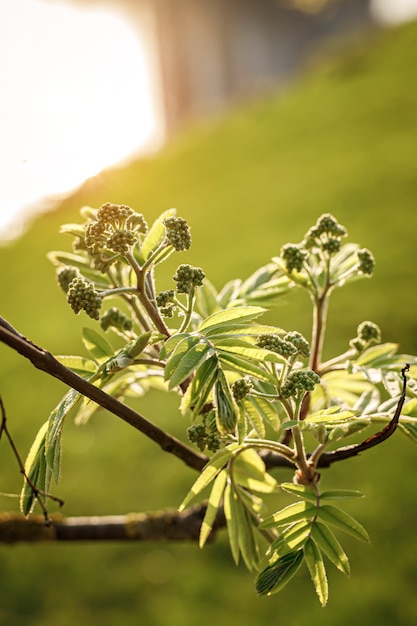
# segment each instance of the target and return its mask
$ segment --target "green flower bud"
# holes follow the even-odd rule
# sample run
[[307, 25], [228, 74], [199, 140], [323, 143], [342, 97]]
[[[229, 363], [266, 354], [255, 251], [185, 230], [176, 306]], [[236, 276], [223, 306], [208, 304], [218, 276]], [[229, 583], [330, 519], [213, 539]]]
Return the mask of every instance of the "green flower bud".
[[120, 331], [128, 331], [132, 330], [133, 326], [132, 320], [127, 317], [122, 311], [116, 307], [112, 307], [103, 314], [100, 319], [100, 324], [101, 328], [105, 331], [112, 327]]
[[137, 235], [132, 231], [121, 229], [122, 230], [117, 230], [107, 239], [106, 243], [108, 248], [113, 251], [122, 255], [124, 255], [129, 252], [130, 248], [137, 242]]
[[99, 311], [102, 305], [102, 298], [95, 289], [94, 284], [87, 281], [82, 277], [76, 277], [70, 282], [67, 293], [67, 300], [73, 310], [77, 315], [82, 309], [92, 318], [98, 320], [99, 318]]
[[284, 341], [293, 345], [295, 348], [298, 354], [302, 357], [308, 358], [310, 355], [310, 346], [308, 342], [301, 333], [296, 331], [292, 331], [287, 333], [284, 337]]
[[73, 279], [80, 276], [80, 272], [79, 272], [78, 268], [71, 266], [63, 266], [57, 270], [57, 279], [60, 286], [65, 293], [68, 291], [69, 285]]
[[168, 243], [174, 247], [176, 251], [188, 250], [191, 245], [191, 236], [189, 227], [187, 221], [181, 217], [172, 217], [162, 220], [166, 230], [166, 239]]
[[363, 273], [363, 274], [372, 275], [375, 265], [375, 260], [371, 252], [368, 249], [364, 248], [359, 250], [357, 254], [359, 262], [359, 268], [358, 266], [359, 271]]
[[197, 286], [202, 286], [205, 275], [202, 269], [185, 264], [181, 264], [177, 269], [176, 273], [172, 279], [177, 282], [177, 293], [192, 293]]
[[287, 268], [288, 273], [294, 271], [301, 272], [304, 262], [308, 256], [307, 250], [300, 244], [293, 244], [289, 243], [284, 245], [281, 249], [281, 256], [285, 263]]
[[130, 217], [134, 212], [131, 208], [125, 205], [118, 205], [107, 202], [100, 207], [97, 212], [96, 220], [104, 225], [112, 225], [116, 229], [123, 228], [128, 217]]
[[258, 347], [269, 350], [279, 354], [285, 358], [289, 358], [297, 352], [297, 348], [290, 342], [285, 339], [280, 338], [277, 334], [262, 334], [257, 337], [256, 344]]
[[294, 397], [313, 391], [316, 384], [320, 383], [320, 378], [313, 370], [298, 370], [291, 373], [288, 377], [285, 384], [281, 390], [281, 395], [285, 398]]
[[248, 377], [244, 377], [237, 380], [233, 382], [231, 386], [231, 390], [234, 398], [237, 402], [241, 400], [249, 394], [253, 388], [253, 383]]

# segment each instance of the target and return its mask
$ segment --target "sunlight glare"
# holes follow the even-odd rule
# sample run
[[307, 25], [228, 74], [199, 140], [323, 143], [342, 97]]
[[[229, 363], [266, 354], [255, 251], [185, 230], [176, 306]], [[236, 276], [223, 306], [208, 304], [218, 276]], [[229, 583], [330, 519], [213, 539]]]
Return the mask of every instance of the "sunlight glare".
[[145, 47], [141, 43], [139, 33], [117, 14], [108, 11], [76, 8], [67, 4], [46, 2], [39, 0], [3, 0], [0, 4], [0, 82], [3, 86], [3, 94], [0, 100], [0, 163], [2, 183], [0, 187], [0, 238], [12, 237], [18, 224], [17, 216], [34, 203], [41, 205], [41, 199], [72, 190], [82, 183], [85, 179], [143, 149], [154, 147], [161, 140], [155, 93], [150, 74], [150, 64]]

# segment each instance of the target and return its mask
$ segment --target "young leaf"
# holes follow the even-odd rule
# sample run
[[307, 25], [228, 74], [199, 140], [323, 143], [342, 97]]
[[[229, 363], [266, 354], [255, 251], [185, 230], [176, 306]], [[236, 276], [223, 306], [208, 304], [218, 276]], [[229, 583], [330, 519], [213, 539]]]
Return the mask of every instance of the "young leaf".
[[328, 526], [317, 521], [312, 525], [311, 536], [333, 564], [342, 572], [347, 575], [350, 575], [350, 566], [348, 558], [346, 554], [335, 536]]
[[270, 546], [269, 550], [271, 553], [275, 553], [280, 557], [289, 552], [297, 550], [303, 546], [307, 538], [310, 536], [313, 523], [310, 521], [303, 520], [287, 526]]
[[234, 371], [244, 375], [252, 376], [262, 381], [274, 384], [274, 377], [262, 366], [254, 363], [247, 358], [242, 356], [218, 349], [217, 351], [218, 357], [224, 368], [224, 369]]
[[314, 541], [310, 538], [304, 543], [304, 556], [319, 599], [322, 606], [326, 606], [328, 599], [328, 584], [326, 572], [320, 549]]
[[162, 220], [176, 215], [176, 209], [169, 209], [161, 214], [155, 221], [144, 238], [141, 248], [141, 254], [143, 261], [146, 261], [147, 259], [158, 246], [163, 242], [165, 235], [165, 227]]
[[238, 536], [239, 548], [245, 563], [249, 571], [258, 566], [259, 560], [259, 554], [258, 547], [255, 536], [255, 530], [253, 524], [254, 523], [245, 505], [240, 498], [237, 498], [235, 502], [235, 508], [238, 530]]
[[220, 307], [217, 298], [217, 292], [214, 287], [207, 278], [204, 281], [203, 285], [199, 287], [196, 292], [196, 308], [203, 318], [207, 318], [212, 314], [219, 310]]
[[[46, 421], [39, 430], [31, 447], [25, 463], [25, 471], [32, 483], [41, 489], [45, 490], [46, 460], [45, 462], [45, 438], [48, 425]], [[35, 498], [33, 490], [25, 479], [20, 496], [20, 509], [24, 515], [29, 515], [33, 508]]]
[[215, 353], [212, 347], [205, 343], [198, 343], [192, 347], [189, 351], [184, 354], [180, 360], [176, 363], [176, 367], [171, 376], [168, 385], [169, 389], [173, 389], [190, 376], [203, 363]]
[[317, 509], [317, 514], [320, 519], [327, 523], [335, 526], [359, 540], [368, 542], [370, 541], [368, 533], [360, 523], [348, 514], [340, 509], [331, 505], [323, 505]]
[[261, 572], [257, 578], [256, 583], [256, 590], [258, 595], [270, 595], [279, 592], [292, 578], [296, 573], [299, 568], [304, 557], [303, 550], [298, 550], [286, 554], [270, 565]]
[[232, 444], [226, 448], [219, 450], [211, 459], [207, 464], [193, 485], [191, 489], [183, 501], [179, 508], [179, 511], [184, 510], [189, 503], [207, 486], [209, 485], [228, 462], [238, 448], [238, 444]]
[[203, 548], [212, 530], [213, 526], [223, 495], [226, 484], [228, 474], [226, 470], [222, 470], [217, 476], [214, 481], [213, 486], [211, 491], [202, 525], [200, 530], [199, 543], [200, 548]]
[[88, 328], [83, 328], [82, 335], [83, 342], [86, 348], [99, 363], [103, 362], [114, 355], [114, 351], [112, 347], [105, 337], [94, 329]]
[[47, 464], [50, 468], [56, 481], [59, 479], [60, 463], [60, 450], [62, 430], [65, 417], [81, 397], [79, 393], [73, 389], [70, 390], [49, 416], [48, 425], [45, 442], [45, 455]]
[[254, 491], [258, 493], [272, 493], [277, 490], [278, 485], [277, 481], [266, 471], [266, 467], [263, 461], [254, 449], [248, 449], [238, 455], [233, 463], [233, 480], [240, 485], [246, 488], [250, 491]]
[[200, 338], [196, 335], [191, 335], [187, 334], [178, 342], [174, 349], [171, 353], [166, 364], [164, 376], [165, 380], [169, 380], [175, 371], [178, 365], [188, 351], [192, 349], [196, 345], [200, 343]]
[[238, 516], [236, 501], [237, 503], [238, 496], [231, 485], [227, 483], [224, 494], [224, 509], [227, 526], [229, 542], [231, 551], [235, 564], [238, 565], [240, 553], [239, 544], [237, 514]]
[[320, 500], [330, 500], [351, 499], [356, 499], [365, 497], [364, 494], [356, 490], [337, 489], [339, 490], [330, 490], [323, 492], [320, 496]]
[[266, 519], [261, 523], [260, 527], [265, 528], [286, 525], [299, 520], [311, 520], [317, 513], [317, 507], [305, 501], [292, 504], [279, 511]]
[[203, 332], [207, 334], [217, 330], [223, 326], [230, 323], [231, 321], [235, 321], [239, 323], [247, 322], [258, 317], [266, 311], [266, 308], [250, 306], [248, 307], [238, 307], [217, 312], [211, 315], [200, 325], [199, 332]]
[[307, 417], [305, 421], [313, 423], [331, 423], [343, 421], [350, 419], [356, 416], [356, 412], [348, 410], [341, 411], [339, 406], [333, 406], [328, 408], [312, 413]]
[[292, 483], [281, 483], [280, 487], [285, 491], [310, 502], [316, 504], [317, 500], [317, 496], [311, 488], [303, 485], [299, 485]]
[[55, 357], [61, 364], [70, 369], [74, 372], [83, 377], [88, 377], [97, 372], [97, 363], [93, 360], [78, 356], [73, 356], [59, 355]]

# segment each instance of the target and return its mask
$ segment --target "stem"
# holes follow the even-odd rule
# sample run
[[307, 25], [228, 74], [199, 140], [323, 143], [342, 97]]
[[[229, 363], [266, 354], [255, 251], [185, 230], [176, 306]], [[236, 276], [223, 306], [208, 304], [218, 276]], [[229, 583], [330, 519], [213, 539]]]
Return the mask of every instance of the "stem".
[[319, 370], [322, 353], [327, 318], [328, 306], [330, 291], [326, 290], [322, 295], [313, 297], [313, 325], [310, 362], [310, 369], [316, 372]]
[[200, 471], [208, 461], [207, 457], [193, 450], [179, 440], [163, 430], [129, 407], [106, 393], [101, 389], [64, 366], [47, 351], [35, 345], [15, 330], [7, 321], [0, 317], [0, 340], [26, 358], [30, 360], [35, 367], [62, 381], [67, 385], [101, 406], [131, 425], [156, 443], [165, 451], [179, 458], [187, 465], [195, 470]]

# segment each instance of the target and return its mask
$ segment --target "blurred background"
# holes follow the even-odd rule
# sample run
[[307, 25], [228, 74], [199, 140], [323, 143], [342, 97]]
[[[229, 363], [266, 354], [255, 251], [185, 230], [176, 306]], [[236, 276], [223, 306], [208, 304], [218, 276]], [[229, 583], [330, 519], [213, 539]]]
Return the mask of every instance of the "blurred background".
[[[372, 250], [377, 262], [375, 276], [336, 292], [331, 303], [326, 357], [344, 349], [361, 321], [371, 319], [381, 326], [384, 340], [400, 342], [403, 353], [417, 353], [416, 291], [417, 87], [417, 3], [410, 0], [159, 0], [0, 0], [0, 136], [0, 285], [0, 314], [30, 339], [56, 354], [83, 353], [79, 330], [95, 322], [71, 314], [45, 255], [50, 249], [70, 249], [71, 241], [58, 233], [61, 223], [79, 221], [78, 208], [108, 201], [128, 204], [151, 221], [172, 205], [192, 226], [193, 245], [189, 255], [171, 258], [158, 276], [159, 288], [168, 289], [177, 264], [186, 261], [202, 267], [216, 287], [235, 277], [244, 278], [271, 258], [287, 240], [297, 242], [323, 212], [332, 212], [349, 231], [350, 239]], [[326, 471], [324, 483], [365, 491], [367, 499], [348, 508], [370, 530], [371, 547], [343, 539], [352, 562], [351, 580], [330, 569], [330, 603], [322, 610], [304, 569], [284, 592], [269, 599], [256, 599], [252, 574], [234, 566], [223, 535], [202, 552], [195, 545], [32, 545], [0, 546], [0, 625], [42, 626], [134, 624], [140, 620], [151, 626], [231, 624], [275, 623], [348, 626], [355, 620], [368, 624], [409, 626], [417, 621], [415, 528], [417, 497], [413, 488], [417, 449], [399, 434], [381, 447]], [[195, 475], [111, 415], [101, 411], [87, 426], [76, 428], [69, 420], [65, 431], [62, 479], [55, 491], [65, 499], [64, 515], [96, 515], [177, 507]], [[25, 456], [37, 431], [66, 389], [0, 344], [0, 391], [8, 412], [10, 429]], [[177, 413], [177, 397], [154, 393], [133, 403], [140, 412], [183, 439], [184, 421]], [[309, 304], [302, 294], [291, 294], [267, 318], [287, 330], [312, 331]], [[0, 493], [19, 493], [21, 476], [5, 441], [0, 442]], [[0, 494], [0, 511], [17, 511], [18, 500]]]

